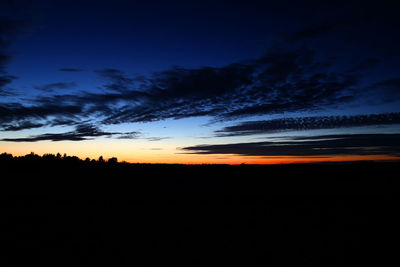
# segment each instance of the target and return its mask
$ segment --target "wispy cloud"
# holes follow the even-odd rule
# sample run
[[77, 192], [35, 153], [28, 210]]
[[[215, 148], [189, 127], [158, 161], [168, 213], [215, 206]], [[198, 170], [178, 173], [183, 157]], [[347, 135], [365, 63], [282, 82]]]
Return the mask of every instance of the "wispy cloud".
[[81, 72], [85, 71], [83, 69], [73, 68], [60, 68], [59, 71], [62, 72]]
[[[14, 80], [18, 78], [15, 76], [4, 74], [2, 76], [1, 72], [2, 73], [0, 70], [0, 96], [10, 96], [15, 95], [15, 92], [12, 90], [6, 87], [9, 84]], [[0, 64], [1, 66], [1, 61]]]
[[328, 64], [315, 61], [313, 50], [299, 49], [294, 51], [272, 52], [259, 59], [232, 64], [221, 68], [207, 67], [196, 69], [175, 68], [161, 72], [154, 73], [148, 77], [129, 77], [120, 71], [112, 69], [97, 71], [106, 81], [104, 87], [110, 92], [94, 93], [83, 93], [79, 95], [59, 95], [36, 98], [35, 103], [39, 106], [57, 102], [60, 106], [70, 105], [81, 107], [82, 112], [80, 116], [84, 117], [88, 114], [96, 114], [100, 117], [104, 117], [103, 124], [117, 124], [127, 122], [146, 122], [171, 118], [178, 119], [206, 115], [221, 119], [234, 119], [238, 117], [277, 113], [289, 111], [313, 110], [335, 104], [340, 104], [353, 100], [355, 94], [354, 90], [358, 80], [358, 74], [344, 74], [324, 69]]
[[400, 157], [400, 134], [361, 134], [357, 135], [325, 135], [319, 136], [287, 137], [266, 142], [237, 143], [229, 144], [205, 145], [200, 145], [181, 148], [183, 152], [193, 154], [228, 154], [248, 156], [263, 156], [267, 157], [280, 156], [297, 156], [301, 157], [316, 156], [361, 155], [388, 155]]
[[[28, 22], [23, 20], [16, 20], [4, 18], [0, 18], [0, 96], [4, 96], [13, 95], [13, 92], [9, 90], [6, 86], [18, 77], [12, 75], [6, 74], [5, 68], [6, 64], [11, 60], [11, 53], [8, 49], [10, 45], [16, 38], [20, 33], [28, 24]], [[1, 2], [0, 7], [1, 9]]]
[[26, 106], [19, 103], [14, 103], [0, 104], [0, 124], [9, 123], [17, 123], [21, 121], [32, 120], [39, 120], [46, 119], [50, 117], [56, 117], [57, 119], [61, 119], [66, 117], [73, 118], [78, 115], [81, 115], [83, 111], [81, 106], [77, 105], [73, 105], [63, 104], [55, 102], [51, 103], [43, 103], [39, 105], [31, 106]]
[[239, 136], [259, 134], [265, 134], [277, 132], [290, 131], [315, 130], [316, 129], [329, 129], [349, 127], [369, 126], [378, 125], [385, 125], [400, 124], [400, 113], [386, 113], [382, 114], [374, 114], [350, 116], [322, 116], [308, 117], [286, 118], [258, 121], [250, 121], [244, 122], [231, 126], [224, 127], [223, 129], [217, 130], [215, 132], [217, 137], [232, 136]]
[[139, 133], [135, 132], [131, 132], [127, 133], [121, 132], [106, 132], [101, 130], [93, 125], [89, 124], [80, 124], [76, 126], [74, 131], [72, 131], [61, 133], [49, 133], [38, 135], [36, 135], [24, 138], [7, 138], [1, 139], [1, 141], [18, 142], [25, 142], [50, 141], [77, 141], [90, 140], [97, 137], [101, 137], [106, 136], [104, 137], [116, 136], [117, 138], [123, 136], [128, 136], [133, 139]]
[[[332, 62], [316, 58], [315, 51], [304, 48], [293, 49], [273, 50], [258, 59], [245, 61], [218, 68], [212, 67], [189, 69], [175, 67], [169, 70], [154, 73], [147, 77], [128, 76], [122, 71], [111, 69], [96, 71], [103, 78], [106, 91], [94, 93], [90, 92], [82, 92], [75, 94], [58, 94], [33, 98], [29, 106], [13, 103], [0, 105], [0, 117], [3, 121], [17, 123], [29, 119], [48, 119], [51, 126], [53, 120], [61, 121], [66, 118], [76, 118], [81, 122], [90, 117], [97, 117], [102, 124], [114, 124], [134, 122], [147, 122], [171, 118], [176, 119], [200, 116], [210, 116], [217, 120], [232, 120], [250, 116], [302, 111], [315, 111], [332, 106], [359, 100], [365, 91], [358, 83], [363, 74], [363, 67], [358, 71], [340, 71], [332, 66]], [[392, 88], [396, 80], [384, 81], [369, 87], [370, 94], [381, 101], [393, 101], [386, 99], [384, 94], [379, 91], [384, 86]], [[73, 87], [76, 83], [52, 83], [37, 88], [43, 90], [65, 89]], [[354, 62], [353, 67], [365, 61]], [[308, 119], [310, 126], [312, 119]]]
[[24, 121], [22, 122], [17, 123], [19, 124], [11, 125], [2, 125], [3, 128], [0, 130], [5, 131], [17, 131], [29, 129], [35, 128], [39, 128], [44, 126], [46, 124], [40, 123], [33, 123], [29, 121]]
[[[389, 103], [397, 101], [400, 99], [400, 78], [392, 78], [394, 79], [389, 79], [377, 82], [373, 84], [367, 88], [366, 92], [371, 94], [370, 99], [375, 103], [387, 102]], [[375, 97], [374, 91], [378, 91], [380, 96], [379, 99]]]
[[52, 92], [59, 89], [63, 90], [68, 89], [70, 89], [76, 87], [77, 84], [74, 82], [57, 82], [55, 83], [51, 83], [39, 86], [34, 86], [35, 89], [38, 90], [46, 92]]
[[147, 137], [149, 138], [145, 138], [149, 141], [159, 141], [167, 139], [170, 139], [170, 137]]

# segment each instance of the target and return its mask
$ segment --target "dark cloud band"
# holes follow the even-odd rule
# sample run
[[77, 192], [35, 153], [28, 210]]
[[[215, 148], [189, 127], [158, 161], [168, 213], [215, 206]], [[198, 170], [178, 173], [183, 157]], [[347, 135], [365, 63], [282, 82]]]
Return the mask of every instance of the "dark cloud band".
[[124, 137], [126, 138], [133, 139], [137, 137], [139, 133], [137, 132], [130, 132], [126, 133], [116, 132], [107, 132], [103, 131], [96, 127], [90, 124], [80, 124], [76, 126], [74, 131], [67, 132], [63, 133], [49, 133], [22, 138], [7, 138], [1, 139], [1, 141], [16, 142], [26, 142], [49, 141], [77, 141], [90, 140], [97, 137], [108, 137], [115, 136], [118, 138]]
[[50, 92], [61, 89], [61, 90], [70, 89], [76, 87], [76, 83], [74, 82], [56, 82], [58, 83], [53, 83], [47, 84], [40, 86], [34, 86], [35, 89], [38, 90], [46, 92]]
[[76, 68], [60, 68], [59, 71], [62, 72], [83, 72], [84, 70]]
[[238, 143], [214, 145], [201, 145], [182, 148], [186, 153], [195, 154], [229, 154], [247, 156], [263, 156], [267, 157], [282, 156], [294, 156], [303, 157], [316, 156], [365, 155], [387, 155], [400, 157], [400, 134], [361, 134], [359, 135], [329, 135], [305, 137], [288, 137], [266, 142]]
[[228, 136], [239, 136], [259, 134], [265, 134], [277, 132], [288, 131], [314, 130], [317, 129], [327, 129], [362, 126], [387, 125], [400, 124], [400, 113], [386, 113], [384, 114], [375, 114], [351, 116], [320, 116], [310, 117], [288, 118], [260, 121], [254, 121], [242, 122], [236, 125], [226, 127], [215, 132], [217, 136], [221, 137]]

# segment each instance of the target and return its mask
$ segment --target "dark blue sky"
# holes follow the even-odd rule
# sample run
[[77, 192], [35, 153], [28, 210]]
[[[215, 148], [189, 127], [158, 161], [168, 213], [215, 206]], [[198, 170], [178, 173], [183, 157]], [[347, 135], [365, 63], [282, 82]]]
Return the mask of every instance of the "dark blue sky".
[[[398, 130], [397, 114], [400, 110], [399, 21], [397, 15], [399, 4], [395, 1], [383, 1], [373, 4], [362, 1], [0, 1], [0, 123], [2, 143], [73, 141], [97, 140], [102, 138], [135, 141], [159, 136], [171, 140], [192, 140], [180, 146], [189, 148], [204, 143], [204, 136], [214, 144], [225, 143], [240, 144], [250, 142], [253, 134], [266, 139], [275, 133], [297, 135], [336, 134], [392, 134]], [[156, 125], [163, 123], [162, 130], [174, 125], [174, 130], [163, 133]], [[179, 133], [189, 128], [193, 130], [183, 137]], [[336, 118], [340, 115], [352, 116], [350, 120], [346, 118]], [[390, 152], [375, 151], [379, 155]], [[178, 120], [178, 126], [170, 120]], [[363, 154], [358, 150], [352, 154]]]
[[[128, 71], [139, 72], [164, 70], [173, 65], [188, 67], [215, 66], [222, 66], [230, 63], [261, 56], [272, 46], [293, 45], [284, 39], [303, 31], [311, 31], [299, 37], [300, 42], [307, 41], [309, 46], [315, 46], [325, 52], [335, 51], [336, 56], [384, 56], [390, 53], [399, 54], [397, 50], [398, 36], [394, 34], [398, 23], [393, 9], [383, 7], [369, 6], [359, 1], [333, 4], [317, 1], [280, 1], [276, 3], [270, 1], [102, 1], [33, 1], [24, 12], [14, 12], [24, 14], [31, 24], [26, 34], [13, 44], [22, 62], [30, 66], [45, 67], [52, 65], [77, 65], [91, 69], [106, 68], [122, 68]], [[311, 39], [306, 37], [324, 37]]]
[[117, 67], [137, 72], [163, 70], [173, 65], [178, 65], [188, 67], [198, 67], [206, 65], [219, 66], [251, 57], [258, 56], [263, 52], [271, 41], [272, 31], [280, 31], [269, 24], [265, 13], [252, 6], [240, 5], [233, 7], [229, 4], [198, 1], [197, 3], [189, 1], [174, 2], [158, 1], [146, 3], [142, 1], [105, 1], [85, 1], [73, 3], [69, 1], [47, 1], [34, 9], [41, 12], [35, 16], [36, 29], [32, 29], [33, 33], [25, 38], [26, 42], [22, 41], [15, 46], [26, 55], [32, 57], [39, 54], [49, 60], [69, 65], [77, 65], [88, 68], [95, 69], [101, 67]]

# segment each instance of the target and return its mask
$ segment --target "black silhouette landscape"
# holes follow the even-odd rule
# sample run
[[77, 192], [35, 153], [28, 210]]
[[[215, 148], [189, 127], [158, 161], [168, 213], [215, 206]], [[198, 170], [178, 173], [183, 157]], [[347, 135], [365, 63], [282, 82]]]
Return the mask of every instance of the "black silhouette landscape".
[[39, 262], [43, 264], [64, 264], [71, 265], [104, 264], [155, 265], [174, 264], [184, 266], [207, 266], [212, 264], [234, 266], [259, 266], [264, 265], [281, 266], [348, 265], [361, 266], [366, 262], [383, 263], [394, 248], [386, 243], [397, 227], [398, 194], [400, 186], [398, 176], [399, 162], [365, 162], [279, 165], [183, 165], [119, 163], [116, 159], [82, 160], [76, 157], [49, 154], [41, 156], [32, 153], [19, 158], [5, 153], [0, 155], [1, 178], [2, 236], [6, 246], [2, 260], [14, 263]]

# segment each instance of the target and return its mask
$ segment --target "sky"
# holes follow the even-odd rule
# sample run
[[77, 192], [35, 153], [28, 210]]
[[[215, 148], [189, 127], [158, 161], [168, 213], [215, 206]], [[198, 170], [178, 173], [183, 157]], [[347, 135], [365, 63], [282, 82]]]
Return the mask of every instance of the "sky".
[[400, 156], [400, 21], [397, 14], [400, 7], [399, 1], [298, 1], [120, 1], [90, 1], [0, 0], [0, 153], [6, 152], [17, 156], [31, 153], [64, 153], [82, 158], [117, 157], [119, 161], [147, 163], [224, 164], [263, 164], [305, 162], [370, 160], [398, 160]]

